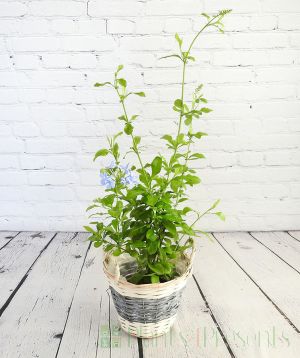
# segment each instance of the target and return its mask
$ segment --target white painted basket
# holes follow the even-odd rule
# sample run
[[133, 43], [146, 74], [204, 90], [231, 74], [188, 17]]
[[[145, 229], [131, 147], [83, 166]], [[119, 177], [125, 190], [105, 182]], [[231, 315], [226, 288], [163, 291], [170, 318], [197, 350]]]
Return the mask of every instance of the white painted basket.
[[137, 285], [128, 282], [122, 274], [122, 267], [127, 266], [128, 273], [128, 264], [132, 263], [134, 259], [127, 254], [123, 254], [117, 257], [113, 256], [110, 252], [105, 254], [103, 264], [103, 269], [108, 279], [110, 289], [114, 303], [122, 329], [131, 335], [143, 338], [150, 338], [159, 336], [168, 332], [175, 321], [183, 290], [189, 277], [192, 273], [192, 264], [195, 251], [194, 246], [190, 255], [182, 255], [182, 259], [176, 263], [176, 269], [181, 275], [170, 281], [162, 283]]

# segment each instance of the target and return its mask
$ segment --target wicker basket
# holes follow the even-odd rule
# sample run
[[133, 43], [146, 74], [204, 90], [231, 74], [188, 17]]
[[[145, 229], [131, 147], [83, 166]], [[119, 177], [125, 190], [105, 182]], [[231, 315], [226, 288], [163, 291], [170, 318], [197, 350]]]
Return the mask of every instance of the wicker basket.
[[153, 284], [144, 284], [138, 285], [130, 283], [126, 280], [126, 276], [134, 272], [136, 262], [129, 255], [125, 254], [116, 257], [107, 252], [104, 257], [103, 266], [104, 272], [107, 276], [113, 300], [122, 329], [128, 333], [135, 336], [145, 338], [153, 338], [167, 333], [170, 329], [176, 318], [177, 312], [181, 299], [182, 293], [188, 279], [192, 272], [192, 264], [195, 251], [194, 246], [190, 255], [182, 255], [182, 258], [176, 264], [176, 268], [180, 276], [168, 282]]

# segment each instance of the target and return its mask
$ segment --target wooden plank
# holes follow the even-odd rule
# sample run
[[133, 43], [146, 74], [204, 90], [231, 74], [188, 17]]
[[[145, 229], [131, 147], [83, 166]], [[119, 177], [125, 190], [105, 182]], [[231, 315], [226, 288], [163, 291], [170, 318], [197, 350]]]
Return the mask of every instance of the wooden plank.
[[145, 358], [152, 358], [157, 357], [168, 358], [187, 357], [192, 358], [196, 357], [211, 358], [230, 358], [231, 356], [219, 332], [203, 299], [193, 278], [190, 278], [183, 294], [181, 306], [179, 310], [177, 319], [174, 324], [169, 333], [164, 336], [151, 339], [143, 339], [143, 350]]
[[288, 231], [289, 235], [290, 235], [295, 239], [299, 241], [300, 241], [300, 231]]
[[90, 357], [99, 357], [103, 358], [108, 357], [138, 357], [138, 340], [134, 337], [128, 336], [124, 331], [120, 329], [117, 319], [115, 309], [107, 291], [108, 285], [102, 269], [102, 254], [101, 250], [91, 247], [88, 253], [76, 291], [57, 357], [62, 358], [71, 357], [75, 358]]
[[10, 241], [0, 252], [0, 312], [4, 309], [2, 308], [14, 293], [14, 291], [23, 279], [31, 266], [41, 253], [41, 252], [54, 236], [56, 233], [42, 233], [24, 232], [19, 234], [16, 238]]
[[56, 354], [75, 290], [81, 271], [88, 245], [85, 241], [86, 235], [82, 234], [77, 235], [66, 233], [59, 233], [53, 240], [34, 265], [30, 273], [5, 311], [0, 319], [0, 354], [1, 358], [22, 357], [41, 357], [54, 358]]
[[300, 303], [299, 299], [300, 287], [300, 275], [293, 269], [254, 239], [247, 233], [225, 233], [223, 234], [215, 234], [215, 236], [226, 250], [249, 275], [256, 283], [280, 309], [299, 330], [300, 328]]
[[251, 232], [252, 236], [261, 243], [266, 246], [285, 261], [287, 263], [300, 273], [300, 243], [292, 237], [286, 232]]
[[[217, 242], [206, 240], [198, 241], [199, 248], [194, 267], [195, 276], [217, 321], [225, 335], [236, 358], [265, 358], [269, 357], [276, 358], [297, 358], [300, 350], [300, 337], [296, 331], [255, 284], [224, 250]], [[247, 250], [250, 258], [256, 262], [256, 257]]]
[[12, 240], [12, 239], [18, 235], [18, 232], [6, 231], [0, 231], [0, 250]]

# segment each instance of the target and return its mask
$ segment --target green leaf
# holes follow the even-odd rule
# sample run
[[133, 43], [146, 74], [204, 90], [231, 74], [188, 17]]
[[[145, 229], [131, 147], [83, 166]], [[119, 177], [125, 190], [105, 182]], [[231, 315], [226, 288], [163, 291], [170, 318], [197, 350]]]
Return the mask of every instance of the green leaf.
[[101, 199], [101, 203], [105, 206], [109, 206], [110, 207], [113, 203], [114, 202], [115, 194], [112, 194], [108, 195]]
[[209, 134], [202, 132], [198, 132], [190, 135], [199, 139], [203, 136], [207, 136]]
[[94, 242], [94, 247], [98, 248], [99, 247], [103, 244], [99, 241], [95, 241], [97, 242]]
[[117, 80], [120, 85], [125, 88], [127, 85], [127, 81], [125, 79], [121, 78]]
[[174, 106], [180, 109], [182, 109], [183, 105], [183, 103], [181, 99], [176, 99], [174, 102]]
[[189, 207], [185, 207], [182, 211], [182, 212], [185, 216], [188, 212], [190, 212], [194, 210]]
[[164, 221], [163, 224], [166, 229], [172, 234], [172, 236], [176, 238], [178, 236], [177, 231], [175, 224], [171, 223], [173, 222], [168, 221]]
[[107, 156], [109, 154], [109, 150], [105, 149], [100, 149], [102, 150], [97, 151], [94, 157], [93, 161], [94, 161], [100, 156]]
[[153, 229], [152, 228], [148, 230], [146, 234], [146, 238], [151, 241], [153, 241], [157, 239], [157, 237]]
[[131, 118], [132, 121], [137, 119], [139, 116], [140, 115], [132, 115]]
[[201, 112], [205, 113], [209, 113], [212, 112], [212, 109], [211, 109], [204, 107], [202, 109], [201, 107]]
[[213, 214], [217, 215], [222, 221], [225, 221], [225, 215], [221, 212], [217, 212]]
[[179, 36], [177, 32], [175, 35], [175, 38], [178, 43], [180, 48], [181, 48], [182, 44], [182, 40]]
[[114, 256], [118, 256], [122, 253], [120, 248], [118, 248], [114, 250], [113, 253]]
[[115, 143], [113, 146], [112, 150], [114, 157], [117, 157], [119, 152], [119, 147], [118, 143]]
[[141, 137], [139, 136], [135, 136], [134, 138], [134, 142], [136, 146], [140, 143], [141, 139]]
[[192, 186], [196, 184], [199, 184], [201, 181], [199, 177], [188, 174], [189, 175], [185, 175], [184, 178], [187, 184], [188, 184]]
[[87, 226], [83, 226], [85, 230], [89, 232], [94, 234], [95, 232], [91, 227]]
[[182, 62], [182, 59], [179, 55], [175, 54], [170, 55], [165, 56], [158, 58], [160, 59], [158, 60], [163, 59], [174, 57], [179, 58]]
[[217, 200], [216, 200], [209, 210], [209, 211], [215, 209], [220, 202], [220, 199], [219, 199]]
[[203, 16], [208, 20], [210, 20], [210, 16], [208, 14], [204, 13], [200, 14]]
[[142, 97], [146, 97], [145, 93], [143, 92], [134, 92], [135, 95]]
[[152, 255], [156, 253], [158, 249], [158, 243], [159, 243], [156, 239], [155, 241], [151, 241], [150, 244], [147, 245], [147, 250], [150, 255]]
[[159, 276], [153, 274], [152, 276], [151, 274], [151, 283], [155, 284], [153, 283], [159, 283], [160, 281]]
[[94, 84], [94, 87], [101, 87], [109, 84], [110, 85], [112, 84], [110, 82], [98, 83], [98, 82]]
[[133, 131], [133, 127], [131, 123], [126, 123], [125, 128], [124, 126], [124, 131], [127, 135], [131, 135]]
[[117, 69], [116, 73], [120, 72], [124, 67], [123, 65], [119, 65]]
[[202, 159], [206, 157], [202, 154], [200, 153], [199, 153], [196, 153], [192, 154], [189, 158], [189, 160]]
[[163, 275], [165, 273], [165, 269], [163, 265], [160, 263], [156, 263], [154, 264], [148, 263], [149, 268], [154, 272], [159, 275]]
[[156, 157], [155, 157], [151, 164], [152, 172], [152, 177], [153, 177], [158, 174], [160, 173], [162, 166], [162, 158], [158, 156]]

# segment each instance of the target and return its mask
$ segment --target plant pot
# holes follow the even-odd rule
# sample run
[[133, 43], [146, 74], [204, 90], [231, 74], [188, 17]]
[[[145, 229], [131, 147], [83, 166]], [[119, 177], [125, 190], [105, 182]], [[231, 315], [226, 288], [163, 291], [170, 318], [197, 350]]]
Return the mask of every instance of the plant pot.
[[138, 285], [130, 283], [126, 280], [126, 275], [132, 274], [134, 270], [134, 259], [127, 254], [123, 254], [117, 257], [114, 256], [110, 253], [106, 253], [104, 257], [103, 266], [104, 272], [108, 278], [109, 286], [114, 303], [122, 329], [131, 335], [143, 338], [153, 338], [164, 334], [168, 332], [175, 321], [183, 290], [184, 290], [187, 280], [192, 275], [192, 265], [195, 249], [193, 248], [189, 256], [184, 254], [176, 264], [177, 272], [181, 275], [170, 281], [154, 284], [142, 284]]

